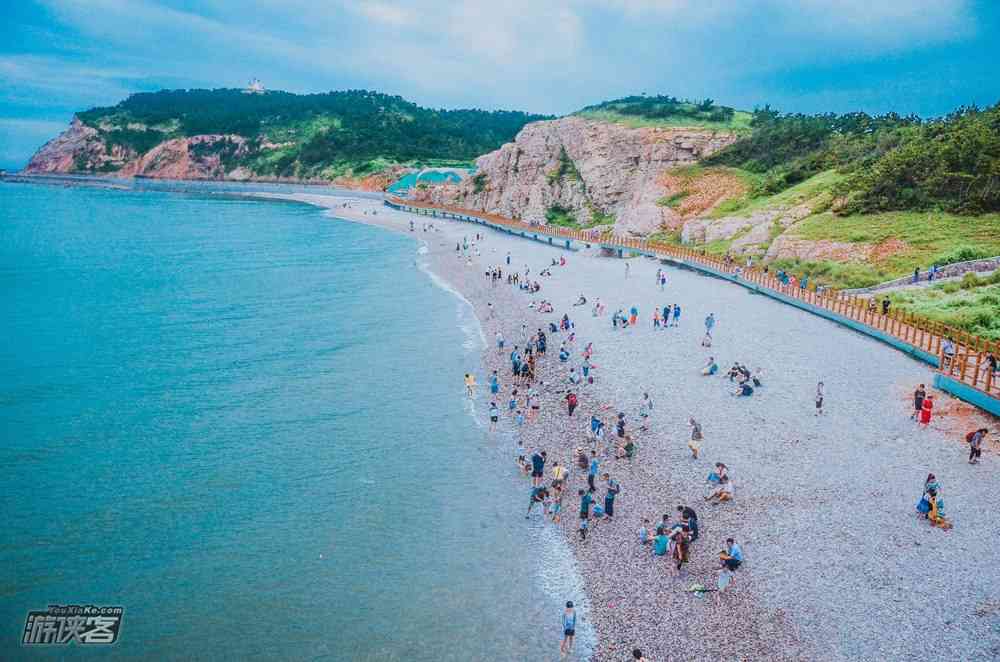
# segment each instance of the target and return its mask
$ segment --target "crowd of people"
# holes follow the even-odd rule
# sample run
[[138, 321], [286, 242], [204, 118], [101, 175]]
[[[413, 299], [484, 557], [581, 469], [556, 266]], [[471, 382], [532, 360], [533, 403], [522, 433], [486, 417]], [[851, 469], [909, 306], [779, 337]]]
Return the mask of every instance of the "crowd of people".
[[[594, 343], [578, 341], [576, 326], [566, 311], [529, 336], [523, 323], [520, 341], [511, 347], [498, 324], [495, 331], [497, 353], [509, 357], [510, 373], [502, 376], [494, 369], [489, 380], [490, 399], [489, 410], [490, 430], [495, 431], [502, 417], [501, 397], [508, 396], [507, 414], [517, 428], [538, 419], [543, 394], [559, 396], [565, 404], [566, 426], [586, 426], [586, 442], [564, 461], [550, 460], [549, 449], [538, 447], [517, 455], [518, 469], [531, 481], [525, 519], [537, 513], [555, 523], [560, 523], [567, 493], [578, 497], [576, 537], [582, 545], [621, 516], [619, 501], [624, 488], [616, 476], [617, 463], [634, 461], [640, 453], [639, 438], [649, 432], [649, 422], [654, 410], [653, 396], [645, 391], [637, 406], [635, 429], [630, 423], [631, 414], [597, 402], [587, 389], [595, 383]], [[700, 541], [702, 529], [698, 514], [689, 504], [680, 503], [672, 513], [663, 513], [653, 526], [649, 517], [626, 511], [627, 516], [641, 519], [636, 544], [648, 548], [651, 559], [666, 559], [670, 574], [682, 575]], [[722, 376], [715, 356], [707, 356], [700, 374], [727, 378], [735, 387], [734, 396], [749, 397], [763, 386], [762, 368], [752, 369], [737, 360]], [[718, 554], [717, 599], [731, 586], [744, 560], [744, 551], [734, 537], [727, 537]], [[941, 486], [932, 473], [927, 479], [916, 510], [933, 525], [946, 530], [953, 526], [945, 514]], [[717, 461], [707, 479], [704, 501], [714, 507], [731, 503], [735, 498], [733, 480], [726, 465]], [[494, 265], [484, 273], [493, 288], [504, 281], [521, 292], [537, 292], [540, 286], [529, 278], [531, 272], [526, 264], [522, 275], [511, 271], [509, 253], [505, 265]], [[914, 393], [912, 418], [924, 427], [930, 424], [934, 399], [921, 384]], [[654, 330], [677, 327], [682, 307], [676, 303], [654, 309], [651, 322]], [[616, 308], [610, 316], [612, 330], [637, 327], [640, 308], [635, 304]], [[560, 650], [564, 656], [572, 649], [576, 628], [576, 611], [571, 601], [561, 617], [564, 635]], [[693, 460], [700, 460], [705, 438], [702, 425], [692, 417], [688, 420], [689, 436], [687, 445]], [[967, 434], [970, 464], [978, 462], [988, 430], [981, 428]], [[602, 317], [608, 313], [600, 299], [590, 300], [582, 293], [568, 307], [590, 306], [593, 317]], [[710, 312], [704, 319], [703, 349], [711, 347], [718, 319]], [[554, 365], [564, 377], [546, 383], [537, 377], [543, 360], [550, 371]], [[815, 388], [815, 415], [824, 414], [825, 385], [821, 380]], [[557, 314], [555, 302], [531, 302], [530, 307], [540, 313]], [[564, 256], [539, 271], [541, 277], [567, 265]], [[660, 268], [655, 275], [657, 288], [666, 290], [667, 274]], [[554, 358], [546, 358], [550, 336], [560, 347]], [[471, 396], [476, 388], [474, 376], [466, 375], [466, 389]]]

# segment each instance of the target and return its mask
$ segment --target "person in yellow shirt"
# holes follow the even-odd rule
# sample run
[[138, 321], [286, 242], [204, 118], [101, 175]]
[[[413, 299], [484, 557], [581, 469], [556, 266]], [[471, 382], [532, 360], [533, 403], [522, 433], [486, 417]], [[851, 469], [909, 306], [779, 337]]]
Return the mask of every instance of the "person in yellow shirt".
[[552, 475], [553, 480], [552, 487], [558, 490], [561, 490], [565, 480], [567, 473], [566, 469], [557, 462], [555, 462], [553, 466]]

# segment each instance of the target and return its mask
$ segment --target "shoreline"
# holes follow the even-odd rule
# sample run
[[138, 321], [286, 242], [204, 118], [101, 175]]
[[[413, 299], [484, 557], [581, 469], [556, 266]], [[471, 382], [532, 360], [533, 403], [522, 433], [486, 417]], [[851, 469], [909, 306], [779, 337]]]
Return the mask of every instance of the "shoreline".
[[[500, 263], [508, 248], [516, 256], [512, 270], [528, 263], [534, 273], [560, 250], [504, 237], [482, 227], [394, 212], [372, 200], [305, 194], [265, 194], [251, 197], [294, 200], [327, 208], [331, 216], [407, 233], [410, 219], [419, 229], [430, 220], [449, 237], [485, 233], [484, 252], [470, 269], [445, 243], [426, 253], [430, 268], [470, 303], [487, 338], [499, 324], [509, 345], [517, 341], [522, 320], [537, 329], [565, 311], [575, 316], [581, 345], [595, 339], [598, 383], [583, 393], [575, 424], [568, 425], [562, 398], [564, 369], [553, 359], [560, 337], [549, 333], [550, 356], [540, 364], [539, 378], [551, 386], [542, 398], [542, 416], [522, 431], [523, 455], [536, 446], [549, 450], [549, 461], [568, 462], [575, 446], [586, 446], [585, 424], [593, 410], [607, 418], [620, 409], [635, 423], [636, 390], [648, 387], [657, 405], [649, 434], [640, 437], [641, 451], [635, 463], [603, 461], [623, 487], [614, 523], [603, 523], [582, 544], [576, 539], [576, 490], [585, 477], [572, 470], [560, 528], [582, 574], [599, 643], [592, 659], [622, 659], [637, 645], [652, 659], [847, 659], [907, 656], [905, 648], [981, 654], [989, 642], [958, 643], [954, 636], [933, 638], [935, 630], [971, 636], [970, 606], [982, 589], [963, 585], [960, 616], [923, 628], [930, 634], [897, 638], [926, 619], [912, 603], [895, 619], [899, 604], [883, 604], [877, 586], [887, 583], [912, 602], [927, 600], [927, 590], [952, 591], [961, 578], [949, 571], [929, 582], [925, 576], [899, 580], [915, 559], [936, 564], [956, 554], [1000, 560], [964, 530], [944, 534], [912, 519], [912, 510], [928, 465], [952, 487], [952, 512], [999, 504], [995, 491], [967, 488], [952, 461], [959, 453], [948, 425], [910, 434], [908, 424], [877, 425], [890, 405], [906, 420], [906, 388], [915, 381], [930, 383], [929, 372], [888, 348], [778, 303], [753, 302], [750, 309], [783, 310], [778, 345], [807, 327], [829, 345], [851, 347], [844, 366], [823, 367], [830, 389], [844, 389], [854, 381], [861, 393], [835, 392], [856, 410], [826, 426], [809, 416], [809, 393], [802, 394], [808, 418], [788, 415], [788, 396], [766, 390], [752, 405], [770, 408], [769, 416], [731, 411], [737, 420], [714, 420], [733, 407], [734, 399], [718, 395], [719, 386], [692, 374], [702, 360], [696, 344], [664, 348], [671, 358], [648, 376], [646, 367], [657, 360], [661, 341], [643, 327], [612, 337], [607, 320], [590, 319], [589, 307], [571, 308], [574, 292], [603, 288], [610, 313], [621, 304], [621, 262], [572, 253], [565, 275], [558, 268], [537, 297], [554, 301], [556, 315], [547, 317], [525, 306], [533, 298], [507, 286], [488, 287], [480, 266]], [[674, 579], [662, 559], [654, 559], [634, 541], [639, 517], [657, 518], [682, 503], [697, 509], [702, 532], [684, 579]], [[734, 535], [750, 556], [720, 608], [683, 590], [695, 582], [714, 587], [717, 550], [727, 535]], [[706, 507], [700, 498], [711, 461], [720, 459], [737, 468], [737, 500], [722, 507]], [[670, 278], [724, 301], [719, 306], [743, 306], [748, 297], [727, 284], [669, 269]], [[778, 358], [792, 378], [812, 366], [817, 356], [785, 347], [788, 357], [774, 357], [766, 341], [753, 358], [773, 371]], [[706, 430], [706, 460], [692, 461], [684, 445], [686, 416], [693, 406]], [[720, 366], [737, 349], [767, 335], [768, 324], [717, 341]], [[488, 344], [482, 358], [481, 387], [493, 368], [506, 383], [510, 364]], [[905, 376], [889, 381], [858, 373], [870, 359], [850, 356], [861, 352]], [[664, 295], [684, 304], [689, 337], [700, 324], [699, 309], [683, 290]], [[851, 508], [839, 508], [839, 472], [848, 472], [847, 483], [862, 485]], [[903, 437], [921, 435], [936, 438], [914, 458]], [[631, 259], [634, 279], [651, 278], [655, 263]], [[867, 523], [866, 536], [857, 531], [853, 508], [863, 508]], [[897, 629], [882, 640], [869, 632], [885, 624]], [[859, 452], [871, 451], [874, 466], [858, 466]], [[492, 302], [498, 319], [490, 320], [487, 302]], [[872, 570], [851, 573], [857, 563]], [[337, 207], [350, 199], [353, 208]]]
[[[535, 425], [521, 432], [521, 449], [511, 448], [512, 458], [535, 447], [547, 447], [550, 465], [556, 459], [570, 470], [570, 484], [563, 501], [563, 516], [558, 528], [581, 574], [588, 605], [582, 612], [594, 628], [597, 640], [591, 660], [619, 659], [638, 646], [654, 659], [661, 659], [669, 648], [684, 647], [696, 638], [706, 645], [692, 657], [710, 657], [722, 647], [744, 649], [738, 656], [765, 657], [775, 660], [818, 659], [801, 653], [803, 646], [782, 614], [765, 610], [748, 592], [744, 596], [733, 591], [735, 612], [726, 617], [706, 619], [695, 629], [677, 633], [668, 641], [657, 641], [662, 635], [642, 636], [639, 631], [655, 632], [663, 626], [655, 614], [665, 607], [661, 604], [629, 610], [626, 618], [633, 622], [627, 627], [613, 608], [599, 609], [594, 605], [628, 603], [629, 597], [618, 582], [627, 579], [624, 572], [611, 582], [597, 581], [602, 556], [608, 552], [608, 545], [595, 545], [593, 537], [581, 544], [576, 537], [576, 489], [587, 484], [585, 475], [573, 468], [572, 456], [581, 436], [563, 428], [560, 380], [552, 346], [556, 339], [551, 335], [547, 362], [540, 362], [539, 382], [553, 385], [553, 390], [541, 389], [543, 413]], [[531, 328], [546, 328], [549, 318], [524, 308], [517, 294], [504, 285], [488, 294], [475, 278], [462, 284], [461, 272], [467, 269], [447, 250], [431, 250], [422, 232], [412, 233], [378, 208], [379, 215], [358, 214], [359, 200], [350, 207], [336, 207], [320, 196], [296, 194], [260, 194], [252, 197], [295, 200], [326, 209], [335, 218], [372, 225], [414, 237], [427, 247], [428, 274], [470, 306], [483, 336], [493, 336], [484, 329], [490, 320], [487, 297], [498, 292], [493, 301], [497, 322], [505, 320], [503, 335], [513, 343], [522, 320]], [[485, 345], [480, 360], [483, 367], [479, 387], [484, 391], [487, 377], [493, 369], [502, 375], [509, 367], [484, 337]], [[714, 587], [716, 559], [702, 556], [695, 570], [686, 570], [687, 585], [697, 581], [709, 588]], [[679, 611], [696, 598], [685, 592], [674, 596], [669, 611]], [[418, 228], [429, 220], [442, 227], [441, 219], [428, 219], [396, 211], [403, 219], [412, 217]], [[588, 408], [606, 417], [603, 407], [587, 408], [581, 405], [580, 420], [589, 419]], [[653, 477], [630, 473], [627, 480], [647, 482]], [[483, 229], [457, 225], [465, 235]], [[622, 630], [636, 633], [626, 641], [621, 634]], [[703, 606], [711, 605], [711, 596], [699, 599]], [[503, 388], [500, 395], [505, 398], [511, 389]], [[638, 552], [647, 554], [651, 548], [643, 547]], [[621, 527], [621, 522], [600, 525]], [[477, 398], [479, 406], [490, 398]], [[675, 486], [668, 484], [668, 491], [677, 491]]]

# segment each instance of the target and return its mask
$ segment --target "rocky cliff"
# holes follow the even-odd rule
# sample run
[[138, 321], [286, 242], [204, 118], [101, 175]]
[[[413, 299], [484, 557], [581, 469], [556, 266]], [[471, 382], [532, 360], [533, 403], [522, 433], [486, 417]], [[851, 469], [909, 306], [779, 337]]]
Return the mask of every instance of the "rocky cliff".
[[459, 185], [433, 187], [417, 194], [434, 201], [498, 214], [531, 222], [546, 223], [546, 216], [560, 215], [583, 228], [613, 224], [616, 233], [643, 235], [654, 233], [662, 227], [677, 227], [681, 221], [680, 214], [663, 200], [672, 193], [663, 176], [672, 168], [693, 164], [699, 159], [735, 141], [736, 134], [709, 130], [664, 128], [630, 128], [622, 124], [568, 117], [528, 124], [517, 135], [514, 141], [476, 160], [477, 174]]
[[227, 169], [224, 162], [247, 152], [247, 140], [241, 136], [220, 134], [195, 136], [165, 140], [143, 154], [139, 154], [133, 149], [107, 143], [95, 129], [75, 118], [68, 129], [42, 147], [30, 161], [24, 172], [33, 174], [85, 172], [90, 173], [113, 173], [118, 176], [141, 176], [172, 179], [231, 179], [238, 180], [250, 178], [250, 173], [240, 168]]

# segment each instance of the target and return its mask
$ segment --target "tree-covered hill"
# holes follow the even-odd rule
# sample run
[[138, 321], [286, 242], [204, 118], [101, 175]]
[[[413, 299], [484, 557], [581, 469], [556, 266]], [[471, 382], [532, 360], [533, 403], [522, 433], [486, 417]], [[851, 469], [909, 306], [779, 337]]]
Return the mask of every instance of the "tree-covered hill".
[[729, 107], [716, 105], [712, 99], [697, 101], [682, 100], [668, 95], [633, 95], [588, 106], [578, 111], [576, 115], [595, 120], [621, 123], [633, 127], [648, 126], [671, 127], [706, 128], [733, 131], [744, 131], [749, 128], [751, 117], [750, 113]]
[[755, 111], [751, 123], [752, 133], [706, 160], [707, 164], [734, 166], [761, 176], [757, 193], [774, 194], [826, 170], [834, 169], [843, 176], [833, 189], [836, 199], [834, 210], [843, 214], [914, 210], [939, 210], [961, 214], [978, 214], [1000, 211], [1000, 104], [984, 110], [973, 107], [962, 108], [944, 117], [931, 120], [895, 115], [870, 116], [864, 113], [808, 115], [796, 114], [781, 115], [767, 107]]
[[390, 163], [419, 163], [468, 162], [510, 140], [526, 123], [547, 117], [514, 111], [446, 110], [423, 108], [400, 97], [370, 91], [354, 90], [302, 95], [276, 91], [263, 94], [247, 94], [235, 89], [198, 90], [194, 89], [135, 94], [115, 106], [91, 109], [76, 115], [84, 124], [97, 130], [109, 147], [116, 146], [142, 154], [167, 139], [207, 134], [233, 134], [247, 138], [247, 147], [234, 154], [230, 144], [220, 142], [203, 148], [230, 151], [221, 155], [230, 160], [229, 166], [244, 166], [257, 175], [291, 177], [333, 177], [344, 173], [364, 174]]

